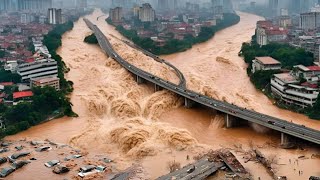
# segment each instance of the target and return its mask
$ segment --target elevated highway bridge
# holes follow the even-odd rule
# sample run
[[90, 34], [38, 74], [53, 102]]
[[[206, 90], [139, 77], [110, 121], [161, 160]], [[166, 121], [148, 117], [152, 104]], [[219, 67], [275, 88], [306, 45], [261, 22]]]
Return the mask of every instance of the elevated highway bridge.
[[294, 137], [302, 139], [320, 145], [320, 131], [290, 122], [274, 117], [236, 106], [235, 105], [220, 101], [212, 98], [187, 89], [184, 85], [177, 85], [163, 79], [141, 69], [129, 63], [125, 60], [115, 51], [107, 38], [96, 25], [95, 25], [87, 19], [84, 19], [89, 28], [93, 31], [96, 37], [101, 48], [106, 53], [116, 61], [123, 67], [135, 75], [138, 83], [142, 83], [146, 81], [153, 83], [155, 86], [155, 90], [165, 89], [175, 93], [185, 98], [185, 106], [190, 108], [196, 103], [200, 104], [212, 109], [216, 110], [225, 114], [225, 120], [227, 128], [230, 128], [237, 125], [240, 120], [245, 120], [249, 122], [258, 124], [265, 127], [272, 129], [281, 133], [281, 144], [285, 146], [285, 145], [290, 143]]

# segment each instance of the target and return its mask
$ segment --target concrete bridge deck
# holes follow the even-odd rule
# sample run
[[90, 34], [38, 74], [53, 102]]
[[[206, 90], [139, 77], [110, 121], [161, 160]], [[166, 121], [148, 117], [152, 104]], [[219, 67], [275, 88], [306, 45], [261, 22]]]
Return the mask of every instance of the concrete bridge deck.
[[155, 180], [170, 180], [175, 179], [191, 180], [195, 179], [200, 180], [204, 179], [211, 175], [217, 171], [222, 167], [226, 165], [222, 162], [213, 162], [208, 160], [208, 157], [205, 157], [192, 164], [190, 164], [180, 169], [166, 175], [160, 177]]
[[[233, 126], [239, 119], [246, 120], [250, 122], [255, 123], [268, 128], [281, 132], [281, 144], [286, 144], [293, 137], [299, 138], [316, 144], [320, 144], [320, 131], [299, 125], [277, 118], [273, 117], [250, 110], [233, 105], [226, 102], [219, 101], [212, 98], [192, 91], [167, 81], [147, 72], [140, 69], [129, 63], [117, 54], [114, 50], [108, 39], [106, 37], [100, 30], [97, 26], [90, 22], [89, 20], [85, 19], [85, 21], [89, 28], [93, 31], [97, 38], [100, 46], [107, 54], [115, 60], [126, 69], [137, 77], [137, 81], [148, 81], [154, 83], [156, 87], [160, 87], [166, 89], [175, 93], [185, 98], [185, 106], [190, 107], [195, 103], [198, 103], [221, 112], [225, 113], [225, 117], [226, 123], [229, 128]], [[160, 88], [155, 88], [156, 90]]]

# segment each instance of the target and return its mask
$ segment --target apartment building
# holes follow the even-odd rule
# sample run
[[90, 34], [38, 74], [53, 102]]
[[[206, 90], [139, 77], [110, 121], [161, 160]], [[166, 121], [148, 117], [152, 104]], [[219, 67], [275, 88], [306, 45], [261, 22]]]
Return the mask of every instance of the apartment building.
[[141, 20], [141, 22], [153, 22], [155, 19], [155, 11], [149, 3], [146, 3], [141, 6], [143, 7], [140, 7], [138, 15], [139, 15], [139, 20]]
[[30, 87], [39, 87], [44, 88], [42, 87], [49, 86], [55, 88], [57, 91], [60, 90], [59, 78], [55, 76], [48, 76], [48, 77], [32, 78], [30, 82]]
[[[294, 66], [294, 70], [289, 73], [285, 73], [277, 74], [273, 75], [271, 82], [271, 90], [274, 96], [278, 97], [285, 103], [291, 105], [293, 104], [305, 108], [314, 105], [316, 101], [319, 94], [319, 89], [318, 84], [320, 73], [320, 66], [312, 66], [306, 67], [302, 65]], [[306, 81], [302, 81], [303, 78]]]
[[51, 59], [41, 59], [43, 60], [38, 60], [34, 62], [21, 64], [18, 67], [17, 73], [21, 76], [23, 82], [30, 82], [30, 79], [35, 78], [49, 76], [57, 76], [58, 74], [58, 68], [57, 63], [55, 60]]
[[256, 33], [256, 42], [260, 45], [266, 45], [270, 43], [271, 42], [284, 42], [287, 40], [288, 34], [288, 30], [284, 28], [277, 26], [273, 25], [271, 21], [259, 21], [257, 22]]
[[300, 28], [304, 29], [305, 30], [314, 29], [318, 27], [320, 27], [320, 12], [306, 12], [308, 13], [304, 13], [300, 14]]

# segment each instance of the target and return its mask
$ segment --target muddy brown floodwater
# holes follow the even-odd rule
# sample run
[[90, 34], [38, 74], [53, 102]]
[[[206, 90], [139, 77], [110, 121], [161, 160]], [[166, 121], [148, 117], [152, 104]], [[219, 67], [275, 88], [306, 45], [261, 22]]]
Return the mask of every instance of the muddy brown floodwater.
[[[28, 130], [7, 138], [11, 140], [18, 140], [26, 137], [30, 139], [49, 139], [56, 142], [67, 143], [89, 153], [89, 155], [100, 154], [114, 159], [116, 168], [122, 170], [134, 164], [142, 164], [145, 170], [144, 179], [153, 179], [168, 172], [167, 163], [174, 160], [184, 165], [191, 161], [186, 160], [186, 155], [195, 155], [208, 149], [229, 148], [234, 152], [239, 160], [243, 163], [242, 154], [235, 152], [255, 146], [260, 149], [262, 153], [269, 157], [275, 156], [277, 163], [273, 165], [277, 170], [277, 175], [285, 175], [290, 179], [306, 179], [311, 175], [320, 175], [320, 159], [311, 159], [311, 155], [319, 153], [319, 149], [311, 148], [304, 150], [285, 150], [278, 148], [279, 140], [279, 135], [259, 127], [242, 127], [231, 129], [225, 129], [222, 116], [211, 110], [199, 107], [192, 109], [186, 109], [182, 107], [183, 99], [167, 91], [153, 92], [153, 86], [149, 84], [137, 85], [133, 76], [113, 60], [107, 57], [97, 45], [89, 45], [83, 42], [84, 37], [91, 33], [82, 19], [75, 23], [73, 30], [63, 35], [61, 47], [58, 52], [71, 70], [65, 77], [74, 82], [74, 91], [71, 96], [74, 111], [79, 114], [79, 118], [63, 118], [33, 127]], [[164, 57], [183, 71], [189, 88], [215, 98], [223, 100], [261, 112], [279, 117], [319, 129], [320, 124], [301, 115], [287, 111], [278, 109], [265, 96], [254, 89], [246, 75], [246, 66], [237, 55], [242, 43], [249, 40], [254, 31], [256, 21], [262, 18], [257, 16], [243, 13], [239, 13], [241, 20], [239, 24], [216, 33], [215, 37], [205, 43], [197, 45], [190, 50]], [[97, 9], [93, 14], [86, 17], [100, 28], [111, 41], [116, 51], [127, 60], [139, 67], [177, 84], [179, 80], [170, 68], [156, 62], [129, 47], [110, 35], [111, 34], [119, 38], [124, 38], [106, 23], [103, 18], [96, 19], [104, 13]], [[255, 179], [271, 179], [262, 166], [253, 162], [243, 164], [253, 175]], [[48, 170], [41, 166], [34, 166], [34, 172], [20, 170], [16, 172], [16, 178], [25, 175], [36, 177], [37, 174], [44, 174]], [[299, 164], [290, 164], [289, 158], [292, 162], [302, 155], [306, 156], [305, 160], [299, 159]], [[299, 170], [303, 171], [302, 175], [297, 174]]]

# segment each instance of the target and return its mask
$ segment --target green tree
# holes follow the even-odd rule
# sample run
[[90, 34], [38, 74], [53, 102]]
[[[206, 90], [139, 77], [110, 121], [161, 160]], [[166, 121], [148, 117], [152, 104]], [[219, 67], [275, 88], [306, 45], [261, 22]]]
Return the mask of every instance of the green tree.
[[94, 33], [93, 33], [90, 35], [85, 37], [84, 42], [91, 44], [98, 44], [98, 41]]

